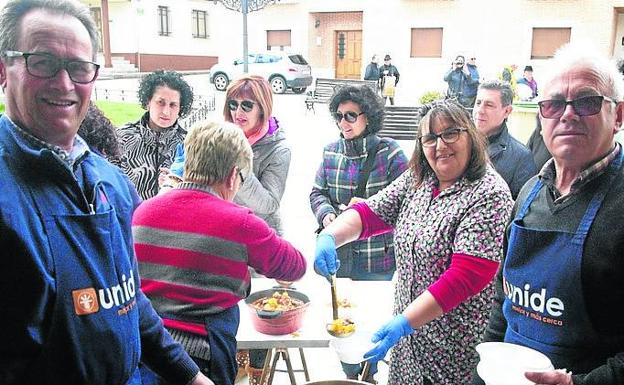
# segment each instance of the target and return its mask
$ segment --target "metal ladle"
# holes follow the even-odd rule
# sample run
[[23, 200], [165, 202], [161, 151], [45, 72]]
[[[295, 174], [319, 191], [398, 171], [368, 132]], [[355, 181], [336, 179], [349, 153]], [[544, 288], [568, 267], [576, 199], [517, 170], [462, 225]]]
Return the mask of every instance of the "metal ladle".
[[[332, 320], [339, 320], [338, 311], [338, 304], [336, 288], [336, 275], [331, 275], [330, 280], [331, 286], [332, 308]], [[338, 338], [343, 338], [351, 336], [354, 332], [354, 330], [346, 333], [338, 333], [330, 329], [334, 323], [327, 323], [326, 328], [327, 332], [331, 335]]]

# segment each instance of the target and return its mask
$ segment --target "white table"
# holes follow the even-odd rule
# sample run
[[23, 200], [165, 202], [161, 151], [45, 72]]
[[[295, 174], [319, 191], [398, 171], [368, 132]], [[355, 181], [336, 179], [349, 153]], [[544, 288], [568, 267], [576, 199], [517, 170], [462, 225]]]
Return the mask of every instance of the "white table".
[[[265, 349], [269, 350], [264, 366], [263, 377], [269, 375], [269, 385], [271, 384], [278, 358], [282, 357], [286, 363], [291, 384], [295, 385], [294, 371], [305, 371], [306, 381], [310, 381], [306, 363], [303, 354], [303, 348], [327, 348], [332, 337], [327, 333], [326, 326], [332, 319], [330, 287], [329, 283], [321, 277], [313, 276], [292, 284], [294, 288], [310, 297], [310, 304], [304, 315], [302, 328], [295, 333], [286, 335], [275, 336], [259, 333], [253, 328], [250, 312], [244, 301], [239, 303], [241, 317], [239, 329], [237, 335], [237, 349]], [[387, 281], [356, 281], [340, 278], [337, 282], [338, 299], [347, 298], [354, 305], [350, 308], [339, 308], [339, 317], [347, 316], [355, 322], [356, 327], [373, 332], [392, 317], [393, 290], [392, 283]], [[274, 280], [263, 278], [252, 278], [252, 293], [278, 286]], [[302, 357], [303, 370], [293, 370], [288, 352], [289, 348], [298, 348]]]

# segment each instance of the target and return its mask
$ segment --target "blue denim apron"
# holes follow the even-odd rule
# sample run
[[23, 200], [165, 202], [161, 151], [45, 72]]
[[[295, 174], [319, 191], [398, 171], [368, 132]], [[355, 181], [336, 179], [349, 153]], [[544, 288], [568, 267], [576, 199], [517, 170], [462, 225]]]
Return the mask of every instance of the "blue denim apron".
[[[130, 238], [124, 238], [122, 231], [130, 223], [120, 223], [101, 183], [89, 184], [101, 180], [90, 167], [82, 167], [82, 171], [89, 174], [81, 175], [85, 188], [93, 198], [84, 201], [85, 208], [90, 201], [90, 212], [80, 210], [66, 198], [55, 194], [53, 186], [48, 193], [33, 195], [36, 206], [41, 215], [50, 245], [56, 289], [54, 308], [42, 353], [33, 363], [30, 376], [50, 384], [76, 384], [87, 383], [95, 385], [140, 385], [141, 381], [137, 366], [141, 353], [137, 296], [139, 289], [139, 278], [133, 256], [127, 252], [131, 250]], [[69, 194], [86, 199], [75, 184]], [[114, 207], [124, 207], [120, 204]]]
[[583, 248], [588, 232], [617, 173], [612, 172], [620, 168], [624, 151], [609, 166], [609, 179], [597, 191], [590, 202], [578, 227], [574, 233], [536, 229], [525, 227], [522, 221], [535, 197], [543, 186], [539, 179], [534, 186], [512, 223], [508, 250], [503, 271], [503, 288], [506, 296], [503, 305], [503, 312], [508, 324], [505, 336], [505, 342], [520, 344], [542, 352], [550, 358], [556, 368], [565, 368], [578, 371], [582, 367], [587, 366], [587, 351], [600, 351], [603, 341], [592, 325], [587, 313], [581, 276]]

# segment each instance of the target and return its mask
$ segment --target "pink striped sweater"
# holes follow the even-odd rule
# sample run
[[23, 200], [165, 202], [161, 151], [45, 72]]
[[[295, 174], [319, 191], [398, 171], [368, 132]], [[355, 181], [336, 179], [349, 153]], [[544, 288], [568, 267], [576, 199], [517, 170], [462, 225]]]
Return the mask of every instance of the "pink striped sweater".
[[306, 269], [306, 262], [302, 254], [289, 243], [276, 235], [275, 231], [248, 209], [224, 200], [213, 194], [209, 187], [183, 182], [176, 189], [148, 200], [141, 204], [135, 212], [132, 227], [143, 292], [147, 295], [167, 327], [206, 336], [205, 316], [218, 313], [235, 305], [250, 293], [250, 277], [248, 266], [270, 278], [292, 281], [302, 278]]

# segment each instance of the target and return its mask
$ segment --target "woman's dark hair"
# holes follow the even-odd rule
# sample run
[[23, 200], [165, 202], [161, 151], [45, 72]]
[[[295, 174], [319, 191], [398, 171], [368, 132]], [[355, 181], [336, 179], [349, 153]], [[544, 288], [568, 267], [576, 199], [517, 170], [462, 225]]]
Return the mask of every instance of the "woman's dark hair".
[[90, 148], [94, 150], [103, 156], [112, 163], [116, 165], [120, 164], [121, 153], [118, 140], [116, 129], [112, 123], [96, 105], [91, 102], [89, 106], [85, 117], [78, 130], [78, 135], [86, 141]]
[[384, 118], [384, 102], [368, 85], [356, 86], [348, 85], [336, 89], [329, 104], [329, 109], [332, 114], [336, 112], [339, 105], [343, 103], [351, 101], [359, 106], [361, 111], [368, 118], [368, 124], [364, 135], [374, 134], [381, 130]]
[[424, 154], [423, 147], [420, 140], [423, 132], [431, 133], [431, 128], [436, 120], [443, 120], [456, 127], [466, 128], [470, 139], [471, 152], [465, 175], [468, 180], [473, 181], [479, 179], [485, 174], [489, 159], [487, 152], [487, 145], [486, 140], [482, 133], [476, 128], [469, 112], [463, 106], [452, 100], [440, 100], [424, 106], [421, 111], [425, 115], [421, 118], [417, 133], [417, 140], [409, 166], [415, 176], [415, 189], [421, 184], [427, 175], [433, 175], [434, 171], [429, 164]]
[[194, 98], [192, 89], [189, 85], [178, 72], [172, 71], [158, 70], [143, 77], [141, 80], [138, 91], [138, 98], [143, 108], [147, 110], [147, 106], [157, 87], [164, 86], [180, 92], [180, 106], [179, 117], [185, 117], [191, 110]]

